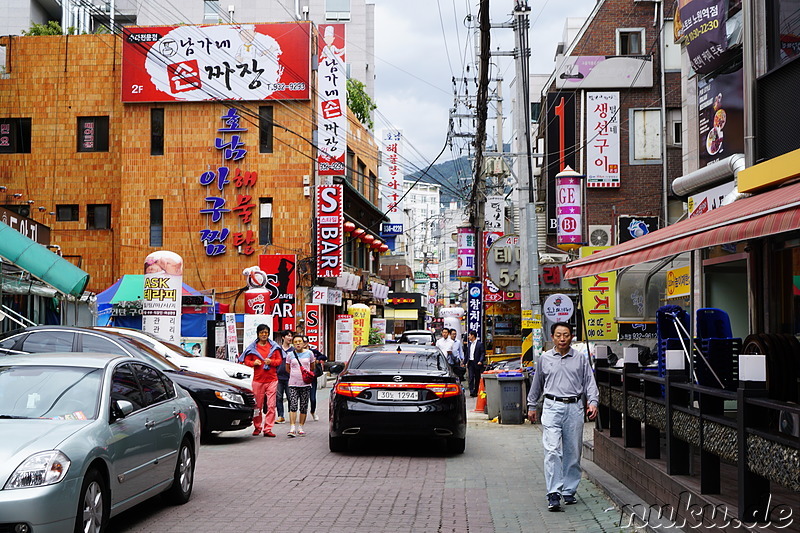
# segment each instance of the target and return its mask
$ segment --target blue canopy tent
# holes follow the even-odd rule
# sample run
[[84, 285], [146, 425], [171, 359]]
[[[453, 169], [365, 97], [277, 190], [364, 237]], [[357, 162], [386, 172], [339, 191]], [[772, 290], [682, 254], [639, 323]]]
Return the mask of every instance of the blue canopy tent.
[[[97, 295], [98, 326], [107, 326], [111, 325], [136, 329], [142, 329], [141, 315], [134, 314], [126, 316], [119, 315], [115, 316], [112, 312], [115, 305], [120, 306], [124, 302], [141, 302], [143, 298], [144, 286], [144, 275], [124, 275], [111, 286]], [[214, 311], [212, 299], [184, 283], [183, 288], [183, 296], [203, 296], [203, 306], [198, 307], [184, 306], [181, 316], [181, 337], [207, 337], [207, 323], [210, 313], [212, 320]]]

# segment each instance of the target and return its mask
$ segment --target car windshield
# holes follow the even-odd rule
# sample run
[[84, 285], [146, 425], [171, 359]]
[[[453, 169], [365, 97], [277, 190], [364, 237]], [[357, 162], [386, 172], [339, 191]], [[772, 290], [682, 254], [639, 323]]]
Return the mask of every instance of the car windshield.
[[26, 366], [2, 365], [0, 369], [0, 418], [19, 418], [73, 420], [95, 419], [97, 415], [101, 388], [102, 370], [94, 368], [52, 366]]
[[402, 341], [412, 343], [423, 344], [432, 342], [432, 338], [431, 334], [419, 333], [421, 334], [404, 334], [401, 338]]
[[440, 352], [436, 351], [412, 352], [383, 352], [360, 354], [354, 354], [351, 363], [351, 368], [362, 370], [440, 370], [448, 368], [447, 364]]

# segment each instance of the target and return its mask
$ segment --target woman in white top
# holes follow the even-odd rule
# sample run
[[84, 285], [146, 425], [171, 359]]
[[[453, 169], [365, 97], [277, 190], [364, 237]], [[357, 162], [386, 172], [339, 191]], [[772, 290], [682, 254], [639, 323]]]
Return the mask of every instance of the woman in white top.
[[[286, 366], [289, 377], [288, 387], [290, 428], [287, 437], [305, 436], [304, 425], [306, 420], [310, 394], [311, 384], [303, 381], [301, 366], [313, 374], [316, 361], [313, 353], [305, 347], [305, 341], [303, 335], [294, 335], [292, 342], [294, 350], [288, 353], [286, 359]], [[300, 413], [298, 421], [297, 413], [298, 409]], [[295, 425], [299, 420], [299, 425]]]

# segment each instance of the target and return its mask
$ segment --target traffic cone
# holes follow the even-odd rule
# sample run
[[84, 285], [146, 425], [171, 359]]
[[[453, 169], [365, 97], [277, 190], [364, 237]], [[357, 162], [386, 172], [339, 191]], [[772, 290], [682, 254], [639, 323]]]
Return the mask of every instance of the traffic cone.
[[482, 376], [479, 383], [479, 389], [477, 397], [476, 406], [473, 412], [486, 412], [486, 404], [487, 402], [486, 397], [486, 393], [484, 387], [484, 380]]

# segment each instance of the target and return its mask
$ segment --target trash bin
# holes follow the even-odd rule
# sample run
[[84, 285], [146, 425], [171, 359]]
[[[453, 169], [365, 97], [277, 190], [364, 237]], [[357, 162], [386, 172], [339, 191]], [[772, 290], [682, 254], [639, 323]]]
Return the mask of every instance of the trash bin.
[[522, 372], [505, 372], [497, 375], [497, 379], [500, 396], [500, 424], [523, 424], [525, 419], [524, 412], [527, 406], [525, 395], [525, 378]]
[[485, 372], [481, 375], [484, 381], [484, 391], [486, 395], [486, 409], [485, 411], [489, 419], [493, 419], [500, 416], [501, 410], [501, 393], [498, 378], [498, 374]]

